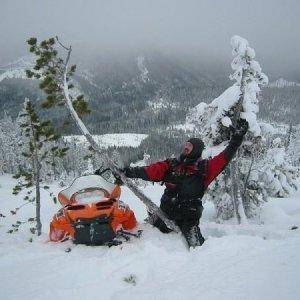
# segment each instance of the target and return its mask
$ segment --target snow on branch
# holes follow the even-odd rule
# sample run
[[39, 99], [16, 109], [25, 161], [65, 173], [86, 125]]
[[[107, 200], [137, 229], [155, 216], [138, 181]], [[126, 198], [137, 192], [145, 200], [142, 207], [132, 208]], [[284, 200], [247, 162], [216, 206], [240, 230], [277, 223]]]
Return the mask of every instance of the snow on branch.
[[238, 36], [233, 36], [231, 39], [231, 44], [233, 49], [231, 53], [235, 56], [231, 64], [231, 66], [234, 72], [229, 78], [236, 81], [236, 85], [240, 87], [241, 95], [239, 99], [242, 103], [243, 110], [240, 115], [240, 116], [248, 121], [249, 125], [249, 130], [256, 136], [260, 135], [260, 128], [257, 122], [256, 114], [257, 114], [259, 110], [258, 105], [258, 95], [261, 90], [260, 86], [266, 85], [268, 82], [267, 76], [263, 73], [259, 63], [255, 59], [255, 53], [254, 49], [250, 47], [248, 41]]
[[249, 124], [249, 131], [255, 136], [260, 136], [260, 129], [257, 118], [260, 87], [268, 83], [268, 78], [262, 71], [258, 62], [254, 60], [255, 54], [254, 49], [250, 47], [247, 40], [238, 36], [231, 37], [232, 53], [234, 58], [231, 64], [234, 73], [230, 75], [230, 79], [235, 81], [235, 83], [209, 104], [201, 103], [191, 110], [187, 116], [186, 123], [193, 124], [197, 131], [207, 143], [219, 143], [229, 138], [230, 126], [235, 126], [238, 119], [243, 118], [247, 120]]

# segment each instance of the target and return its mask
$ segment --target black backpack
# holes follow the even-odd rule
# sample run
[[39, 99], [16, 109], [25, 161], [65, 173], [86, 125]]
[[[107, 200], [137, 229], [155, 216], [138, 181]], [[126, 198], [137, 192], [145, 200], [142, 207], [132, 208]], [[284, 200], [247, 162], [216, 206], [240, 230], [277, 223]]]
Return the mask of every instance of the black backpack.
[[99, 245], [109, 245], [114, 243], [114, 239], [116, 235], [110, 224], [111, 222], [111, 217], [104, 215], [94, 218], [83, 218], [79, 219], [74, 223], [73, 227], [75, 231], [74, 238], [74, 244]]

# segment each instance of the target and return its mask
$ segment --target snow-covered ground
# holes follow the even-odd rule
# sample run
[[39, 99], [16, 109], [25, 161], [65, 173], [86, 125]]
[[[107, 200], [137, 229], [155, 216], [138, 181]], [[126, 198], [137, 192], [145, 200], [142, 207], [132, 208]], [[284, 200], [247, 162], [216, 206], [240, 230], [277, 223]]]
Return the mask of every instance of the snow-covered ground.
[[[116, 133], [114, 134], [93, 135], [94, 138], [98, 144], [102, 148], [106, 148], [115, 146], [118, 147], [136, 147], [140, 146], [141, 142], [149, 136], [147, 134], [125, 133]], [[69, 142], [74, 141], [78, 143], [88, 143], [83, 135], [71, 135], [69, 136], [64, 136], [64, 139]]]
[[[26, 225], [16, 234], [7, 234], [10, 224], [18, 220], [24, 220], [33, 215], [34, 206], [26, 206], [16, 215], [11, 215], [9, 211], [22, 204], [21, 198], [12, 195], [10, 191], [15, 181], [9, 176], [0, 176], [0, 212], [7, 217], [0, 219], [0, 299], [158, 299], [300, 299], [299, 271], [300, 265], [300, 193], [286, 199], [271, 199], [261, 210], [260, 216], [248, 225], [237, 225], [232, 222], [218, 224], [213, 220], [214, 208], [210, 203], [206, 203], [201, 225], [202, 231], [207, 240], [202, 247], [188, 251], [180, 234], [165, 235], [143, 222], [146, 212], [144, 207], [127, 188], [123, 188], [122, 199], [130, 205], [140, 222], [139, 228], [144, 230], [142, 237], [112, 248], [77, 245], [68, 253], [64, 250], [73, 245], [69, 242], [57, 244], [48, 242], [48, 225], [53, 215], [59, 208], [43, 192], [42, 207], [43, 235], [31, 243], [28, 241], [31, 236]], [[143, 190], [158, 203], [163, 188], [158, 185], [149, 185]], [[132, 276], [136, 283], [128, 283], [123, 280]], [[57, 192], [60, 188], [54, 184], [50, 188]], [[298, 226], [298, 229], [291, 230], [292, 226]]]

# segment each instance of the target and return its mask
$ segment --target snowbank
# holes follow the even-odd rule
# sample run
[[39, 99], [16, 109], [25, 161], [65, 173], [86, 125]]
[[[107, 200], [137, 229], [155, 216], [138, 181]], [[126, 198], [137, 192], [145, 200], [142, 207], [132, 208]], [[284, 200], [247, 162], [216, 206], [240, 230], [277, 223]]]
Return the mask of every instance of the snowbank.
[[[202, 247], [188, 252], [180, 234], [165, 235], [149, 225], [142, 223], [139, 227], [144, 230], [141, 240], [133, 239], [129, 242], [117, 247], [91, 247], [80, 245], [74, 246], [69, 242], [55, 244], [47, 241], [48, 223], [59, 207], [51, 202], [45, 193], [42, 197], [43, 235], [29, 244], [28, 239], [30, 235], [25, 227], [20, 233], [10, 235], [6, 233], [11, 223], [18, 218], [9, 214], [9, 210], [23, 202], [19, 198], [11, 195], [11, 188], [14, 182], [9, 176], [0, 176], [1, 213], [7, 216], [0, 219], [0, 280], [1, 298], [8, 299], [172, 299], [299, 299], [300, 295], [299, 277], [300, 259], [300, 229], [290, 230], [292, 225], [300, 226], [300, 193], [289, 199], [273, 199], [262, 208], [261, 217], [247, 225], [236, 225], [233, 221], [218, 225], [213, 220], [213, 206], [206, 202], [201, 225], [202, 231], [207, 240]], [[121, 198], [132, 207], [141, 223], [146, 214], [145, 208], [126, 187]], [[148, 185], [145, 189], [146, 194], [152, 197], [157, 204], [163, 189], [158, 185]], [[20, 218], [28, 218], [35, 207], [26, 206], [20, 213]], [[57, 185], [51, 185], [51, 190], [58, 191]], [[66, 247], [73, 247], [71, 252], [65, 253]]]

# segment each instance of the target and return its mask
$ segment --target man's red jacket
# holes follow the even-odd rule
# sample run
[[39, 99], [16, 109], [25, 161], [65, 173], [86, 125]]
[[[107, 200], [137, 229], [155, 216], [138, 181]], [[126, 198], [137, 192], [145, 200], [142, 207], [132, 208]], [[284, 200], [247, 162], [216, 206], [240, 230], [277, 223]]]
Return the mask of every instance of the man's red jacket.
[[181, 198], [202, 198], [204, 192], [212, 181], [222, 172], [236, 152], [243, 139], [243, 135], [233, 135], [226, 149], [214, 157], [206, 160], [199, 159], [191, 163], [174, 159], [169, 159], [157, 162], [148, 166], [143, 167], [131, 168], [125, 173], [127, 177], [136, 178], [141, 178], [145, 180], [156, 182], [165, 182], [168, 191], [174, 191], [174, 195], [176, 194]]
[[[221, 173], [228, 163], [226, 156], [226, 149], [216, 156], [210, 159], [206, 160], [204, 171], [204, 175], [203, 182], [204, 188], [207, 188], [210, 183]], [[164, 181], [165, 178], [170, 169], [173, 160], [166, 160], [164, 161], [160, 161], [145, 167], [144, 168], [148, 177], [148, 181], [159, 182]], [[177, 172], [189, 175], [195, 172], [195, 164], [185, 164], [184, 162], [180, 163], [180, 161], [176, 167]], [[202, 162], [200, 160], [198, 163]]]

